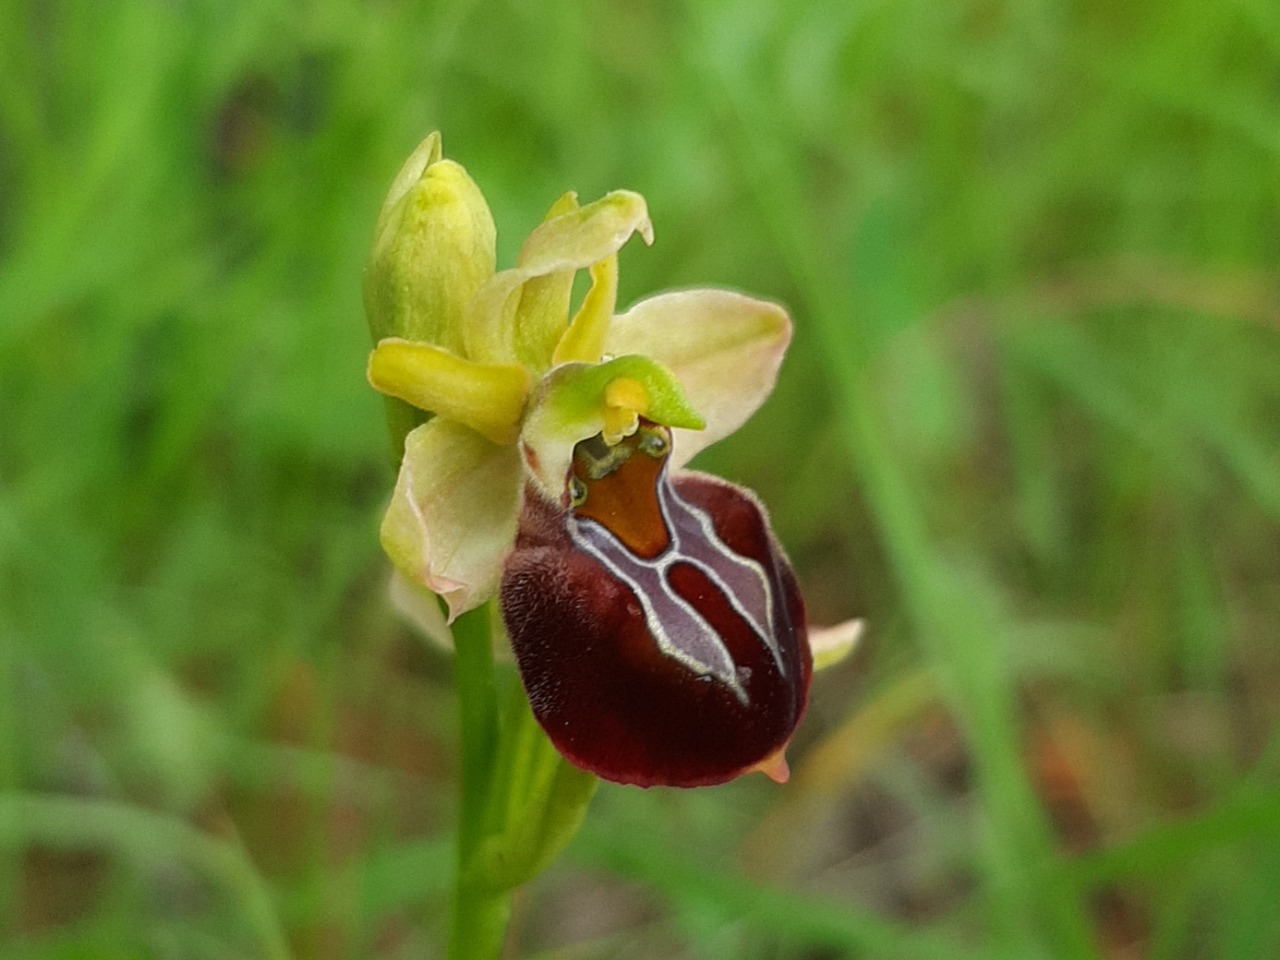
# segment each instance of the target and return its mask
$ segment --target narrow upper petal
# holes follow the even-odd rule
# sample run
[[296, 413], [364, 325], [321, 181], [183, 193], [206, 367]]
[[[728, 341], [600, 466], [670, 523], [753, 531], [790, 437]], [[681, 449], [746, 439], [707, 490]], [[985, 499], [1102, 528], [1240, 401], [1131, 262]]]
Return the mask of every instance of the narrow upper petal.
[[496, 445], [463, 425], [437, 416], [408, 434], [405, 453], [396, 487], [381, 529], [382, 545], [394, 563], [406, 576], [442, 596], [448, 606], [450, 620], [488, 600], [496, 592], [504, 559], [515, 539], [522, 472], [517, 447]]
[[592, 282], [580, 308], [554, 349], [552, 356], [552, 365], [573, 362], [598, 363], [601, 359], [609, 325], [615, 308], [618, 282], [617, 255], [610, 255], [592, 266], [590, 271]]
[[[548, 361], [564, 330], [564, 320], [569, 314], [573, 285], [577, 268], [567, 268], [529, 277], [521, 281], [518, 300], [514, 304], [513, 348], [518, 361], [541, 374], [548, 370]], [[544, 222], [578, 211], [580, 207], [576, 192], [570, 191], [558, 198], [544, 217]]]
[[[552, 208], [551, 215], [528, 236], [514, 268], [497, 273], [478, 292], [468, 312], [466, 351], [470, 359], [498, 363], [520, 362], [540, 373], [551, 367], [551, 349], [564, 337], [568, 324], [566, 283], [571, 284], [573, 273], [593, 266], [615, 254], [636, 231], [648, 242], [652, 242], [652, 228], [643, 197], [629, 191], [615, 191], [579, 209], [572, 195], [566, 195]], [[600, 302], [611, 298], [610, 277], [596, 277], [599, 288], [587, 317], [598, 317]], [[580, 327], [576, 336], [583, 336], [589, 329]]]
[[673, 372], [682, 385], [687, 400], [706, 420], [706, 429], [699, 431], [677, 430], [672, 465], [683, 465], [698, 451], [735, 431], [756, 411], [771, 392], [791, 334], [791, 321], [781, 306], [726, 290], [701, 289], [661, 294], [642, 301], [613, 320], [605, 340], [606, 355], [641, 354], [658, 361]]

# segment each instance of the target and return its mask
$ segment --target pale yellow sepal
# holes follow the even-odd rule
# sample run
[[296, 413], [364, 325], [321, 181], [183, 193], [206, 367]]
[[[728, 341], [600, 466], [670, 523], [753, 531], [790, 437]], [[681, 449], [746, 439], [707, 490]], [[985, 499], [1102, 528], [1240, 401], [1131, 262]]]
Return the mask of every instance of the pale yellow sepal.
[[514, 543], [522, 479], [520, 458], [515, 447], [497, 445], [459, 423], [438, 416], [412, 431], [406, 439], [405, 454], [392, 498], [381, 528], [381, 544], [397, 568], [409, 579], [442, 596], [448, 607], [450, 620], [490, 599], [497, 590], [504, 559]]
[[513, 444], [518, 436], [520, 421], [532, 382], [529, 371], [516, 364], [487, 364], [468, 361], [433, 345], [388, 337], [380, 342], [369, 357], [368, 380], [380, 392], [403, 400], [419, 408], [459, 422], [498, 444]]
[[617, 190], [590, 204], [548, 219], [536, 228], [524, 242], [516, 266], [536, 276], [559, 270], [585, 268], [621, 248], [634, 233], [639, 232], [647, 245], [653, 243], [653, 231], [645, 200], [640, 194], [625, 190]]
[[403, 618], [432, 643], [444, 650], [453, 650], [453, 638], [437, 594], [406, 576], [397, 567], [393, 569], [388, 585], [388, 596], [393, 607]]
[[576, 191], [570, 190], [561, 195], [552, 205], [544, 217], [542, 222], [547, 222], [564, 215], [576, 212], [581, 209]]
[[604, 342], [607, 355], [641, 354], [650, 357], [671, 371], [683, 387], [686, 399], [707, 421], [704, 431], [675, 430], [672, 464], [680, 467], [703, 448], [733, 433], [756, 411], [773, 389], [779, 368], [791, 336], [791, 320], [781, 306], [727, 290], [703, 289], [661, 294], [641, 301], [613, 320]]
[[[454, 649], [454, 638], [444, 611], [441, 607], [441, 599], [439, 595], [406, 576], [397, 568], [393, 568], [388, 584], [388, 596], [392, 606], [408, 624], [439, 649], [451, 653]], [[494, 641], [494, 654], [497, 662], [514, 663], [514, 656], [507, 633], [502, 623], [500, 613], [495, 609], [492, 633]]]

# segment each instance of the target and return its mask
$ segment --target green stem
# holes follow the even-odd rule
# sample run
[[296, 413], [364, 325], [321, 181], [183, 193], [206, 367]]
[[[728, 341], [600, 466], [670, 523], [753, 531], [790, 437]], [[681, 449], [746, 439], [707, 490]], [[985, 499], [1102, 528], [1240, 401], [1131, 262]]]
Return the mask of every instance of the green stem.
[[448, 955], [451, 960], [496, 960], [501, 954], [510, 915], [511, 891], [497, 893], [460, 881], [455, 892], [453, 919]]
[[497, 778], [491, 783], [487, 836], [470, 863], [469, 879], [487, 889], [512, 889], [533, 879], [551, 864], [578, 831], [598, 782], [595, 776], [573, 767], [560, 756], [535, 720], [522, 688], [516, 681], [502, 718], [499, 749], [493, 765]]
[[448, 956], [453, 960], [493, 960], [501, 954], [510, 907], [511, 892], [483, 888], [468, 879], [474, 872], [470, 869], [486, 833], [493, 760], [497, 751], [498, 721], [488, 607], [483, 607], [460, 617], [454, 626], [456, 686], [459, 703], [461, 754], [459, 819], [454, 899]]
[[518, 679], [510, 675], [505, 708], [499, 711], [492, 650], [492, 633], [502, 629], [484, 608], [460, 618], [454, 628], [461, 745], [460, 802], [454, 901], [449, 956], [453, 960], [493, 960], [501, 955], [514, 889], [534, 878], [554, 860], [579, 828], [598, 781], [593, 775], [577, 769], [561, 758], [536, 722]]

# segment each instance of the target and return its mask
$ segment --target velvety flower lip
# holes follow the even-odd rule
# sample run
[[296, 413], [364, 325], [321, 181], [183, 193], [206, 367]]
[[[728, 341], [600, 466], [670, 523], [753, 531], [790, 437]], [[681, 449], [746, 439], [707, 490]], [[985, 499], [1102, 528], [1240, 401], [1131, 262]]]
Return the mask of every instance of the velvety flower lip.
[[[407, 434], [396, 489], [382, 526], [382, 543], [401, 574], [444, 598], [450, 620], [494, 597], [505, 556], [511, 548], [526, 477], [547, 498], [563, 499], [574, 445], [599, 433], [615, 442], [635, 431], [640, 416], [676, 429], [676, 465], [739, 427], [769, 395], [790, 336], [790, 319], [780, 306], [726, 290], [702, 289], [658, 294], [615, 316], [619, 249], [635, 234], [652, 243], [654, 231], [642, 196], [621, 189], [583, 206], [572, 192], [560, 197], [526, 240], [514, 267], [496, 272], [494, 222], [481, 193], [462, 166], [443, 157], [437, 133], [417, 148], [396, 178], [378, 219], [374, 249], [365, 277], [366, 308], [377, 344], [369, 359], [368, 376], [373, 386], [395, 401], [390, 417], [430, 417]], [[579, 307], [570, 316], [573, 275], [587, 269], [592, 282]]]

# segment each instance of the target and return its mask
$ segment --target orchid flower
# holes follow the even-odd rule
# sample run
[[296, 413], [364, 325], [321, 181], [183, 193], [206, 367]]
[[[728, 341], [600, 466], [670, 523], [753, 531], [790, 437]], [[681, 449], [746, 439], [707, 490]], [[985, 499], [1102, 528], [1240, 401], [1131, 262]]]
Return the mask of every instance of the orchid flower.
[[[388, 397], [393, 436], [405, 436], [399, 475], [380, 533], [383, 545], [403, 579], [442, 598], [448, 620], [497, 598], [534, 715], [559, 751], [577, 766], [619, 782], [689, 786], [722, 782], [754, 768], [785, 780], [783, 752], [805, 709], [814, 655], [797, 581], [756, 497], [724, 481], [682, 468], [695, 453], [736, 430], [767, 398], [791, 336], [791, 321], [779, 305], [724, 290], [704, 289], [656, 294], [617, 315], [618, 250], [635, 234], [652, 244], [652, 228], [643, 197], [621, 189], [583, 206], [567, 192], [526, 239], [513, 268], [496, 271], [494, 220], [478, 188], [460, 165], [442, 157], [439, 135], [431, 134], [404, 164], [381, 211], [365, 282], [366, 308], [376, 346], [369, 359], [368, 381]], [[853, 646], [856, 623], [826, 633], [820, 661]], [[447, 635], [446, 622], [434, 601], [417, 605], [433, 634]], [[574, 276], [585, 268], [591, 285], [570, 316]]]

